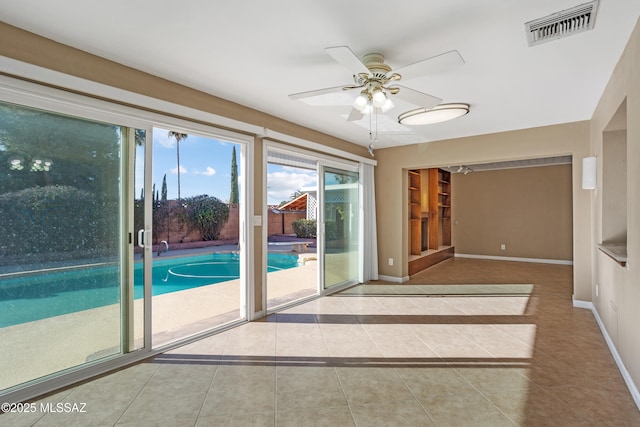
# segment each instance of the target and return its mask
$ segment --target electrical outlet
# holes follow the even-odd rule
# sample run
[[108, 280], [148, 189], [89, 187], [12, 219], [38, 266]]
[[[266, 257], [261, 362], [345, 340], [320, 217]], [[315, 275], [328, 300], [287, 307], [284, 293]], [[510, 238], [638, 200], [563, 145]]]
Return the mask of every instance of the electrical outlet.
[[394, 259], [392, 258], [388, 258], [388, 264], [389, 266], [393, 266], [394, 264]]
[[595, 286], [595, 294], [597, 298], [599, 295], [599, 286], [597, 283]]
[[506, 244], [501, 244], [500, 249], [502, 250], [506, 250]]

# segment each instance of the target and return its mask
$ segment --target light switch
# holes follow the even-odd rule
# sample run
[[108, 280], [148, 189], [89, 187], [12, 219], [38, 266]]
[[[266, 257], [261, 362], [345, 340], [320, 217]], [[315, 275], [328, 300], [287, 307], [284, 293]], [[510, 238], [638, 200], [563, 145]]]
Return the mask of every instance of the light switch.
[[259, 215], [255, 215], [253, 218], [253, 225], [256, 226], [262, 226], [262, 216]]

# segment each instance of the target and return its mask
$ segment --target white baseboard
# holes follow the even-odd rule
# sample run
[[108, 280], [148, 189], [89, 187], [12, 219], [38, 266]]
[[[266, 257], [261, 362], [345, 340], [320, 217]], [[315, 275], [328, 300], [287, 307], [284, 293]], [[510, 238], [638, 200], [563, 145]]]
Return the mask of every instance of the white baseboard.
[[384, 281], [386, 281], [394, 283], [403, 283], [409, 280], [409, 276], [403, 277], [389, 276], [383, 275], [379, 275], [378, 279]]
[[467, 254], [455, 253], [455, 257], [464, 258], [484, 259], [493, 260], [536, 263], [556, 264], [565, 265], [573, 265], [573, 261], [569, 260], [562, 260], [546, 259], [532, 258], [510, 257], [499, 256], [481, 255]]
[[632, 397], [640, 411], [640, 392], [634, 382], [624, 364], [600, 317], [596, 308], [592, 302], [576, 300], [574, 298], [573, 303], [573, 307], [590, 309], [594, 316], [603, 336], [616, 363], [630, 392]]
[[586, 301], [576, 300], [574, 296], [572, 296], [573, 302], [573, 306], [577, 308], [578, 308], [588, 309], [593, 311], [596, 309], [595, 308], [592, 302]]

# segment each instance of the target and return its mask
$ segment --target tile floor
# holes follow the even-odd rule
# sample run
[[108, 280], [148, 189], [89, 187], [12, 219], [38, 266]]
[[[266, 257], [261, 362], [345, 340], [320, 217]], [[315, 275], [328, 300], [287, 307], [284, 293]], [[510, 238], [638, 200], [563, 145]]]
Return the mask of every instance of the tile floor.
[[[79, 426], [501, 426], [577, 425], [582, 426], [640, 426], [640, 416], [590, 311], [571, 307], [571, 267], [565, 266], [462, 259], [453, 258], [413, 277], [404, 285], [371, 284], [334, 296], [321, 298], [166, 353], [145, 362], [41, 398], [34, 403], [86, 403], [85, 413], [0, 414], [0, 425]], [[416, 285], [439, 284], [441, 291], [427, 295], [416, 293]], [[472, 285], [466, 294], [457, 286], [449, 297], [445, 285]], [[499, 292], [481, 291], [481, 285], [502, 285]]]

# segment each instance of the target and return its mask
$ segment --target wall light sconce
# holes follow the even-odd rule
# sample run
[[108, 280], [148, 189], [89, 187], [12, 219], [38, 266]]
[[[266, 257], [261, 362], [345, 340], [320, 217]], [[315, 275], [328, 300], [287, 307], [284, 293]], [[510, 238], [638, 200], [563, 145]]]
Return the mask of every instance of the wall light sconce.
[[589, 157], [583, 158], [582, 179], [582, 188], [590, 190], [596, 189], [597, 179], [597, 157]]

